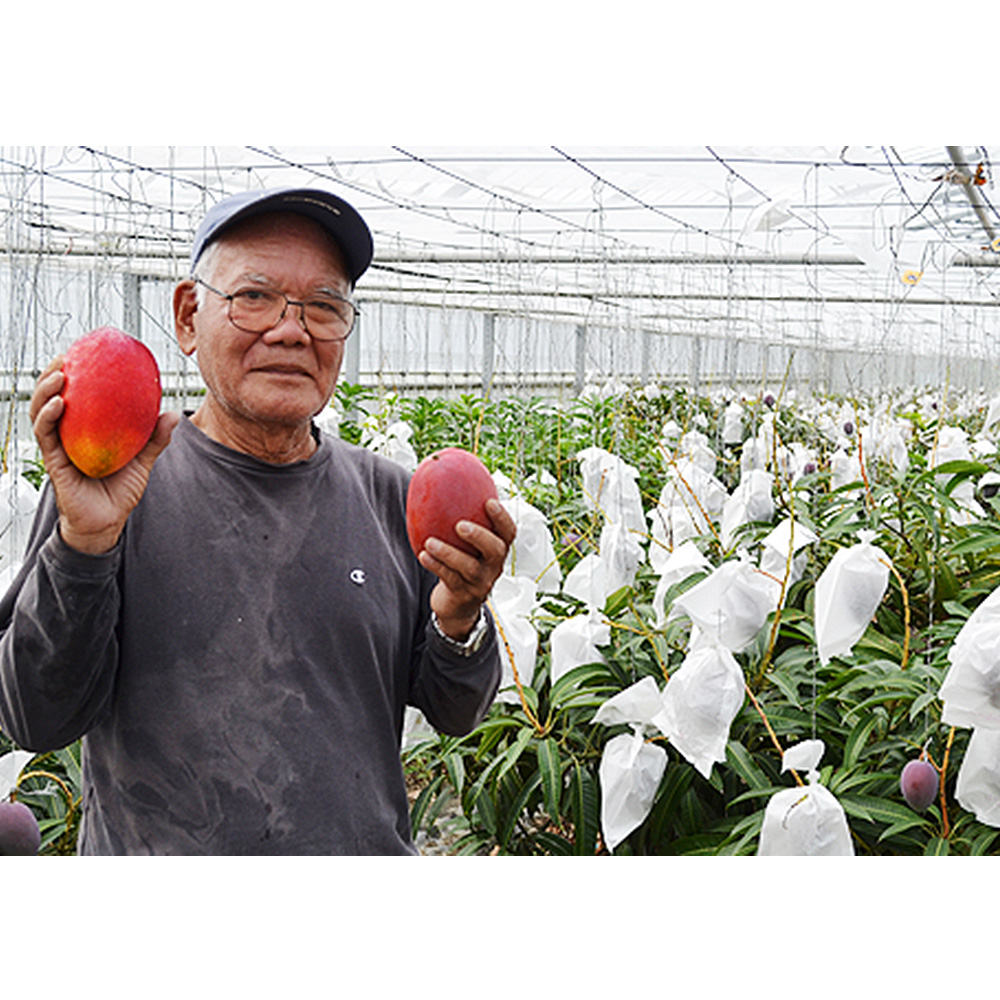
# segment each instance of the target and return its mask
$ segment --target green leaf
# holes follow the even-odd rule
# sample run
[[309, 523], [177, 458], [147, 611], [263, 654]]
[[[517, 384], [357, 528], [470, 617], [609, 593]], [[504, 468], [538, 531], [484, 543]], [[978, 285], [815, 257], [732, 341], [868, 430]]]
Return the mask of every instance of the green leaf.
[[576, 855], [589, 856], [594, 855], [599, 824], [599, 810], [598, 793], [594, 779], [589, 770], [578, 762], [574, 762], [570, 782], [570, 811], [575, 828], [574, 843], [574, 851]]
[[902, 645], [884, 636], [870, 625], [858, 641], [855, 647], [855, 654], [866, 648], [873, 649], [889, 658], [898, 664], [902, 657]]
[[543, 803], [550, 817], [558, 823], [560, 817], [560, 803], [562, 788], [562, 770], [558, 742], [551, 736], [539, 742], [537, 754], [541, 776], [543, 797]]
[[927, 845], [924, 852], [924, 856], [947, 856], [950, 852], [949, 840], [939, 837], [935, 837], [930, 840]]
[[845, 769], [849, 769], [855, 766], [859, 760], [872, 732], [881, 721], [878, 715], [872, 714], [866, 714], [852, 729], [845, 743], [843, 763]]
[[977, 527], [971, 530], [969, 535], [946, 549], [946, 553], [956, 556], [989, 551], [1000, 547], [1000, 530], [989, 527]]
[[980, 476], [990, 471], [989, 466], [982, 463], [959, 459], [942, 463], [933, 467], [923, 474], [923, 477], [944, 475], [957, 476]]
[[954, 601], [944, 601], [942, 606], [950, 615], [964, 619], [967, 619], [972, 613], [970, 609], [960, 602]]
[[726, 747], [726, 761], [728, 766], [753, 790], [757, 791], [769, 788], [771, 783], [764, 774], [754, 762], [750, 754], [740, 742], [735, 740], [730, 740]]
[[971, 844], [970, 855], [975, 856], [980, 856], [985, 855], [995, 839], [1000, 835], [1000, 830], [996, 829], [986, 830], [975, 838]]
[[911, 818], [897, 822], [882, 831], [878, 838], [879, 842], [890, 839], [899, 833], [918, 826], [926, 825], [927, 821], [914, 813]]
[[487, 784], [494, 780], [497, 771], [502, 766], [506, 758], [503, 754], [493, 758], [476, 780], [472, 787], [467, 789], [464, 805], [467, 814], [476, 808], [480, 798], [488, 797]]
[[935, 478], [944, 475], [950, 476], [949, 480], [944, 484], [943, 491], [946, 495], [950, 495], [957, 487], [961, 483], [966, 480], [983, 475], [989, 470], [989, 466], [982, 463], [972, 462], [964, 460], [953, 460], [934, 467], [931, 471]]
[[542, 831], [535, 835], [533, 841], [536, 846], [543, 848], [546, 854], [557, 856], [569, 856], [573, 854], [573, 845], [566, 839], [556, 834], [546, 831]]
[[492, 797], [488, 792], [484, 792], [476, 797], [475, 804], [475, 813], [480, 823], [491, 835], [496, 836], [497, 822], [495, 807]]
[[534, 730], [525, 726], [517, 735], [514, 742], [504, 754], [504, 760], [496, 780], [501, 781], [504, 777], [517, 763], [524, 750], [534, 738]]
[[630, 585], [625, 585], [617, 590], [608, 597], [606, 601], [604, 610], [608, 617], [614, 618], [627, 607], [628, 599], [631, 589]]
[[452, 845], [451, 851], [452, 855], [461, 856], [478, 855], [486, 853], [490, 843], [488, 838], [474, 832], [470, 832], [462, 837]]
[[925, 709], [927, 705], [937, 700], [937, 691], [925, 691], [924, 693], [916, 697], [910, 707], [908, 719], [912, 721]]
[[[789, 678], [785, 676], [782, 670], [775, 669], [768, 674], [768, 678], [779, 690], [789, 702], [797, 708], [802, 708], [796, 684]], [[812, 659], [812, 650], [804, 650], [808, 654], [808, 659]]]
[[550, 694], [550, 701], [555, 706], [560, 706], [567, 698], [579, 693], [580, 688], [587, 687], [590, 682], [599, 678], [606, 682], [601, 688], [607, 688], [610, 683], [610, 679], [607, 666], [602, 663], [595, 663], [582, 665], [574, 668], [559, 678], [552, 686]]
[[412, 806], [410, 815], [412, 836], [416, 837], [420, 829], [425, 812], [433, 799], [438, 793], [444, 780], [444, 775], [439, 775], [422, 790]]
[[891, 824], [908, 822], [916, 816], [917, 822], [922, 822], [919, 816], [903, 804], [874, 796], [864, 795], [841, 795], [838, 800], [848, 815], [853, 815], [870, 822]]
[[508, 848], [515, 826], [525, 811], [528, 800], [541, 783], [541, 774], [536, 770], [528, 780], [524, 782], [517, 794], [506, 808], [506, 815], [498, 833], [498, 839], [503, 848]]
[[443, 759], [443, 763], [445, 767], [450, 781], [456, 793], [460, 796], [464, 787], [465, 771], [464, 758], [462, 754], [457, 752], [452, 752], [445, 755]]

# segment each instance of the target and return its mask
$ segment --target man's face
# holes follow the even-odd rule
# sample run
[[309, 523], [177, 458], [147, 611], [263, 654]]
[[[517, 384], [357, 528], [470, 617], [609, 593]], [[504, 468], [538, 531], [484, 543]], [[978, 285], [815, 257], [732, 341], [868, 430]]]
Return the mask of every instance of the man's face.
[[[250, 425], [273, 430], [305, 424], [330, 401], [343, 358], [344, 342], [315, 342], [303, 328], [298, 306], [289, 306], [279, 326], [263, 334], [249, 334], [235, 327], [228, 319], [228, 301], [207, 289], [190, 322], [193, 335], [181, 344], [187, 354], [196, 351], [199, 367], [209, 392], [213, 418], [233, 427]], [[318, 225], [300, 215], [272, 214], [247, 221], [219, 240], [210, 274], [201, 275], [212, 286], [225, 294], [250, 284], [283, 292], [292, 300], [303, 301], [322, 289], [348, 295], [351, 287], [337, 249]]]

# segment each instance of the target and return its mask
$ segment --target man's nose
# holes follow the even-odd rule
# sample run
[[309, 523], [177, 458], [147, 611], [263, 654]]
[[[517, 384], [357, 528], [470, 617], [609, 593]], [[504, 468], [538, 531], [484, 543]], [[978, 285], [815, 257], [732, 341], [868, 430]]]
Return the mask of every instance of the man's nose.
[[278, 324], [265, 334], [264, 338], [276, 342], [294, 343], [299, 342], [306, 343], [311, 340], [305, 321], [304, 306], [299, 303], [288, 301], [284, 314]]

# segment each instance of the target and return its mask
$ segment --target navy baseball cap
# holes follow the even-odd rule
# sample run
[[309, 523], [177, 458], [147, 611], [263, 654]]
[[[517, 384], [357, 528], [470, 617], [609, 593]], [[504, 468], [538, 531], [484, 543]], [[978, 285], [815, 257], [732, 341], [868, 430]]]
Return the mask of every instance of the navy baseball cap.
[[196, 232], [191, 253], [191, 269], [192, 273], [205, 248], [223, 232], [236, 223], [251, 217], [269, 212], [291, 212], [307, 216], [320, 224], [334, 238], [344, 256], [352, 286], [370, 265], [373, 254], [373, 240], [370, 230], [358, 212], [348, 203], [332, 193], [318, 189], [286, 187], [282, 188], [242, 192], [223, 199], [207, 211]]

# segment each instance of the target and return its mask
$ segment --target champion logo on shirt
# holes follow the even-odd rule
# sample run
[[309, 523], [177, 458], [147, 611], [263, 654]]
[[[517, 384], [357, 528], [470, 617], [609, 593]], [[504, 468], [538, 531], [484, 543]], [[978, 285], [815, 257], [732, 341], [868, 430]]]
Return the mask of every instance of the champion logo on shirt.
[[361, 568], [353, 568], [349, 575], [352, 582], [357, 585], [362, 585], [365, 583], [366, 577], [365, 571]]

